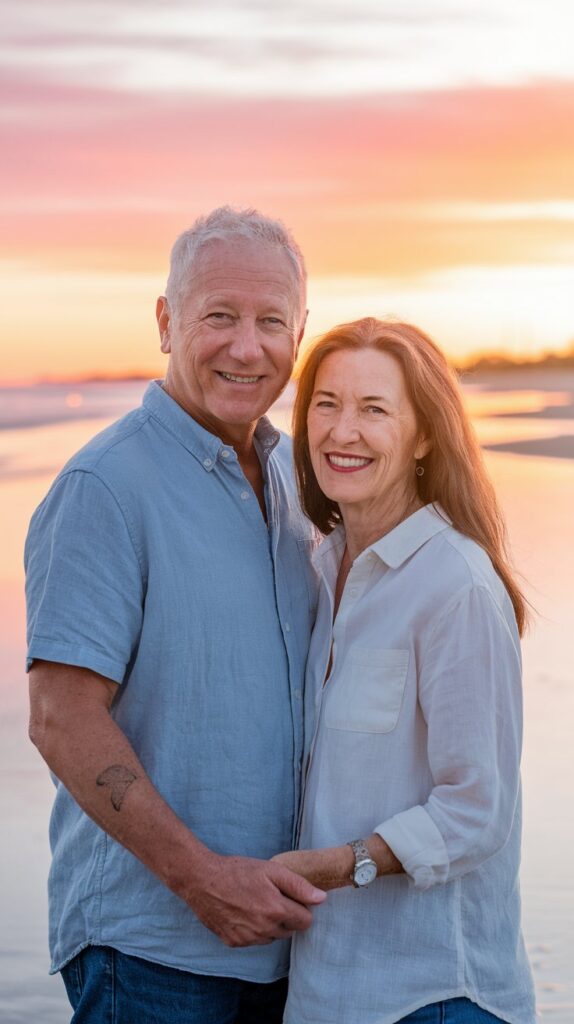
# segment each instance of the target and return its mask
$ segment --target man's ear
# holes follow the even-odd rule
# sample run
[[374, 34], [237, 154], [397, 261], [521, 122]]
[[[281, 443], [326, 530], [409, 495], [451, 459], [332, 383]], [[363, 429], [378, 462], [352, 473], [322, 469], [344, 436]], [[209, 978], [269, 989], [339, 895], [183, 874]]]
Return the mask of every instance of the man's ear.
[[297, 339], [296, 346], [295, 355], [297, 355], [302, 340], [304, 335], [308, 314], [309, 310], [306, 310], [299, 332]]
[[171, 316], [167, 299], [165, 296], [161, 296], [157, 299], [156, 306], [156, 316], [160, 337], [160, 347], [162, 352], [167, 353], [171, 352], [170, 323]]

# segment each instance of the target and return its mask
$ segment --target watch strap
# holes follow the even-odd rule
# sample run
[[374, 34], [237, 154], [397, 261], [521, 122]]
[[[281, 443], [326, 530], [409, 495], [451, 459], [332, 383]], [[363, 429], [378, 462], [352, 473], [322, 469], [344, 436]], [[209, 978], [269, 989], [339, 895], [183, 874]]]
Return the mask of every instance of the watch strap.
[[367, 859], [367, 860], [371, 860], [371, 858], [366, 843], [364, 839], [357, 839], [349, 842], [355, 856], [355, 866], [360, 861]]

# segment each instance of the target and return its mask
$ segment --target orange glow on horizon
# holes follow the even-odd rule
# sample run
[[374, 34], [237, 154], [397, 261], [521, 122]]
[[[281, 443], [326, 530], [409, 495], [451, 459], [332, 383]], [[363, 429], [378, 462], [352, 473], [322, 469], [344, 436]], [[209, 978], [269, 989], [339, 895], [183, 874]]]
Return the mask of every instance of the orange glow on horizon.
[[157, 371], [164, 364], [157, 347], [153, 305], [165, 286], [170, 245], [198, 214], [224, 202], [256, 206], [290, 225], [306, 256], [310, 277], [310, 337], [343, 320], [365, 315], [394, 315], [421, 324], [458, 360], [480, 350], [528, 354], [565, 347], [574, 336], [574, 134], [574, 81], [554, 84], [459, 88], [353, 98], [229, 99], [147, 96], [81, 87], [46, 86], [40, 95], [32, 88], [13, 92], [14, 116], [3, 123], [4, 149], [12, 157], [4, 172], [0, 210], [2, 229], [0, 286], [6, 326], [1, 378]]

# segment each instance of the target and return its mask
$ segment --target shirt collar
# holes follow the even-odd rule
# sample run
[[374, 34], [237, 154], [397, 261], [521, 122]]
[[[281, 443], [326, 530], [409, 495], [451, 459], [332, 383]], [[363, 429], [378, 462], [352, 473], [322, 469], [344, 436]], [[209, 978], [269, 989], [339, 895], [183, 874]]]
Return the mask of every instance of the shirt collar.
[[[214, 468], [221, 448], [227, 448], [233, 450], [231, 445], [225, 445], [221, 439], [204, 428], [173, 399], [166, 393], [160, 380], [153, 380], [148, 386], [144, 395], [143, 404], [147, 412], [164, 425], [191, 454], [199, 461], [206, 471], [210, 471]], [[280, 440], [280, 433], [276, 430], [267, 417], [263, 415], [257, 423], [254, 436], [259, 454], [266, 460]]]
[[[439, 505], [428, 504], [411, 515], [383, 537], [374, 543], [366, 550], [374, 552], [387, 566], [394, 569], [398, 568], [433, 536], [449, 527], [452, 522]], [[345, 542], [345, 532], [343, 524], [339, 524], [322, 542], [313, 557], [313, 561], [318, 562], [332, 551], [341, 557]], [[367, 552], [362, 552], [360, 558]]]
[[389, 567], [395, 569], [399, 567], [430, 539], [450, 526], [451, 522], [439, 505], [428, 504], [411, 515], [378, 541], [373, 544], [370, 549]]

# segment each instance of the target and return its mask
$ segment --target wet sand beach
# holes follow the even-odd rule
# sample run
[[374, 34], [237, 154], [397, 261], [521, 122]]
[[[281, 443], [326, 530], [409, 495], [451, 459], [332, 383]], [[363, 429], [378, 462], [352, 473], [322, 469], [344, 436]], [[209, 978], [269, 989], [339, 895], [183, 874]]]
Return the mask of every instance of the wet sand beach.
[[[574, 552], [572, 518], [574, 503], [574, 371], [539, 373], [517, 371], [507, 375], [464, 377], [465, 395], [507, 518], [515, 563], [526, 580], [527, 593], [537, 613], [524, 644], [525, 741], [523, 763], [524, 791], [524, 846], [522, 876], [525, 936], [532, 961], [542, 1019], [561, 1024], [574, 1022], [574, 885], [570, 868], [574, 851], [574, 827], [570, 822], [571, 786], [574, 757], [571, 739], [574, 703], [571, 639], [574, 620]], [[46, 767], [27, 739], [27, 687], [23, 661], [25, 653], [22, 548], [29, 516], [46, 491], [53, 476], [69, 455], [114, 417], [137, 404], [146, 384], [135, 382], [52, 385], [0, 394], [3, 413], [0, 419], [0, 498], [5, 526], [0, 575], [0, 807], [4, 840], [0, 849], [0, 1018], [4, 1024], [64, 1024], [71, 1017], [60, 978], [48, 976], [46, 881], [49, 864], [47, 829], [53, 789]], [[279, 427], [288, 427], [291, 399], [287, 394], [271, 416]]]

